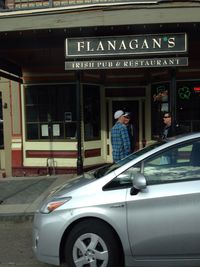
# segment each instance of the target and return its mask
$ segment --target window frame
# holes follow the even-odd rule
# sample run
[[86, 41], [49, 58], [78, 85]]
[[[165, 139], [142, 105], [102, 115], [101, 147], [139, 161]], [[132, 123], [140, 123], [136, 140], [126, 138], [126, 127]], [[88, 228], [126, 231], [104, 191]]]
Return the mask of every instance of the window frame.
[[[75, 83], [64, 83], [48, 84], [28, 84], [24, 85], [24, 105], [25, 113], [24, 111], [25, 117], [25, 131], [26, 141], [31, 142], [47, 142], [51, 141], [55, 142], [62, 141], [72, 141], [77, 140], [75, 133], [72, 137], [67, 137], [66, 125], [70, 123], [77, 125], [76, 99], [76, 85]], [[43, 104], [38, 101], [39, 97], [37, 93], [31, 97], [35, 98], [35, 102], [29, 103], [27, 100], [28, 95], [27, 90], [31, 89], [32, 90], [36, 89], [38, 93], [41, 89], [47, 92], [52, 92], [52, 95], [50, 96], [51, 102], [53, 96], [58, 93], [56, 91], [60, 89], [60, 95], [67, 88], [65, 98], [69, 93], [69, 99], [73, 93], [75, 96], [73, 98], [75, 103], [71, 105], [73, 114], [73, 118], [70, 122], [65, 120], [64, 112], [62, 118], [56, 120], [47, 118], [48, 114], [46, 113], [46, 120], [40, 120], [40, 116], [39, 113]], [[32, 106], [34, 110], [36, 109], [37, 114], [35, 120], [28, 121], [27, 117], [27, 108]], [[30, 138], [28, 135], [28, 125], [37, 125], [37, 134], [36, 138]], [[53, 116], [60, 116], [60, 114], [56, 112], [56, 108], [54, 109], [49, 108], [49, 110]], [[45, 129], [46, 135], [42, 136], [42, 125], [46, 125], [46, 131]], [[57, 108], [59, 107], [58, 103], [59, 97], [57, 99], [53, 99], [57, 104]], [[60, 125], [60, 127], [55, 128], [55, 125]], [[66, 109], [66, 108], [63, 101], [63, 108]], [[53, 103], [46, 103], [47, 106], [51, 104]], [[69, 103], [72, 100], [68, 100]], [[47, 90], [49, 86], [49, 91]], [[68, 110], [64, 111], [67, 112]], [[77, 130], [74, 131], [77, 132]]]

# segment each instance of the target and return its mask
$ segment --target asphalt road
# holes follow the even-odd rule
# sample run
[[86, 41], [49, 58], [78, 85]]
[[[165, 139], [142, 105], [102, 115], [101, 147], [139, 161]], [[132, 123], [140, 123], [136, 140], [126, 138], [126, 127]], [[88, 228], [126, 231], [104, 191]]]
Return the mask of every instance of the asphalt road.
[[0, 221], [0, 267], [12, 267], [16, 266], [25, 267], [52, 267], [52, 265], [42, 263], [38, 262], [33, 253], [31, 248], [32, 244], [32, 223], [29, 219], [25, 221]]

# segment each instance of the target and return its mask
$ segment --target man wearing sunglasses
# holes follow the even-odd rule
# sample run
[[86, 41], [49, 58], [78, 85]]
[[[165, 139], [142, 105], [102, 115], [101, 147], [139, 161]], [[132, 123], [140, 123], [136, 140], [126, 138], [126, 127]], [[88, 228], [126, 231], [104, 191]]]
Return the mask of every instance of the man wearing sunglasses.
[[172, 113], [168, 112], [163, 115], [163, 121], [165, 125], [161, 135], [162, 139], [163, 139], [177, 135], [182, 133], [180, 126], [177, 124], [176, 123], [175, 128], [173, 132], [172, 125], [172, 119], [171, 114]]
[[162, 139], [164, 139], [171, 136], [172, 134], [172, 128], [171, 124], [172, 120], [171, 117], [171, 113], [165, 113], [163, 117], [163, 121], [165, 125], [162, 133]]

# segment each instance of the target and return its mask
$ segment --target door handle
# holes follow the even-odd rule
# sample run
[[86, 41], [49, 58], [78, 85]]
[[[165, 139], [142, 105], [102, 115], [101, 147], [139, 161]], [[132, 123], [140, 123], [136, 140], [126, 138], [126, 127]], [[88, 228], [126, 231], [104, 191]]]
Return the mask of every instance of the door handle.
[[112, 205], [111, 208], [121, 208], [125, 206], [124, 204], [114, 204], [116, 205]]

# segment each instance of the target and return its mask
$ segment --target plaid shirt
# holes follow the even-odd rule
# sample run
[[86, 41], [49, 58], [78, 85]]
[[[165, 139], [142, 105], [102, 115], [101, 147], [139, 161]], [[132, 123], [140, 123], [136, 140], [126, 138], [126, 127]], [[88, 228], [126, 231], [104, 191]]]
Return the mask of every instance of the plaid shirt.
[[123, 158], [129, 154], [130, 154], [130, 141], [127, 128], [125, 125], [119, 122], [115, 122], [117, 123], [112, 127], [111, 134], [112, 151], [113, 157], [113, 161], [116, 162]]

